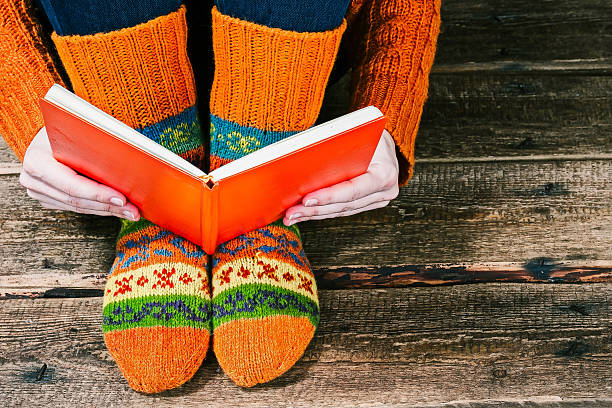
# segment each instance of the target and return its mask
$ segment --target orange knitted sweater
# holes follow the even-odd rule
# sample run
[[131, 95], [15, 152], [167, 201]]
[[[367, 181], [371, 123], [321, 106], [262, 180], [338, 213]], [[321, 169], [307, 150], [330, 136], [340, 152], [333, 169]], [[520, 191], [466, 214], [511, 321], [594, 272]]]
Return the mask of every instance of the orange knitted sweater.
[[[414, 144], [423, 107], [427, 94], [429, 74], [433, 63], [440, 22], [440, 0], [352, 0], [346, 16], [348, 27], [343, 43], [343, 56], [350, 58], [352, 69], [352, 94], [351, 107], [354, 109], [369, 105], [377, 106], [388, 118], [387, 129], [395, 140], [400, 164], [400, 184], [405, 184], [412, 175], [414, 160]], [[31, 0], [0, 0], [0, 116], [0, 133], [21, 161], [31, 140], [44, 124], [38, 106], [38, 100], [53, 83], [63, 83], [47, 46], [49, 33], [42, 32], [33, 15]]]

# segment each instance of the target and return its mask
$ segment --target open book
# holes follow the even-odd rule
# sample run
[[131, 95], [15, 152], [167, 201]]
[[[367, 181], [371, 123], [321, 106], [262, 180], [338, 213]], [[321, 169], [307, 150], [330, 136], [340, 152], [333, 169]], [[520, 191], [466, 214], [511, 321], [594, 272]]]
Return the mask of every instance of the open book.
[[180, 157], [60, 86], [56, 84], [52, 86], [40, 103], [54, 158], [84, 175], [121, 191], [140, 210], [143, 217], [201, 246], [206, 253], [212, 254], [220, 243], [281, 218], [286, 210], [297, 203], [308, 193], [354, 177], [366, 172], [384, 128], [385, 118], [379, 110], [372, 106], [361, 109], [294, 135], [227, 164], [207, 174]]

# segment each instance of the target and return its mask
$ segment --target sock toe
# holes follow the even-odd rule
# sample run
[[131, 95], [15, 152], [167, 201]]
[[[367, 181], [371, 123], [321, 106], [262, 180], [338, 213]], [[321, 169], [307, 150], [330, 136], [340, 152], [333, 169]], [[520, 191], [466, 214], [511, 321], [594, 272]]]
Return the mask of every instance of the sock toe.
[[241, 319], [228, 322], [215, 329], [213, 340], [214, 350], [220, 365], [226, 374], [238, 385], [242, 387], [251, 387], [259, 383], [265, 383], [281, 375], [291, 368], [300, 358], [314, 335], [315, 327], [308, 318], [282, 315], [252, 319]]
[[144, 393], [156, 393], [178, 387], [190, 379], [198, 369], [206, 355], [210, 336], [208, 330], [185, 327], [139, 327], [124, 330], [105, 333], [105, 341], [108, 349], [120, 368], [131, 388]]

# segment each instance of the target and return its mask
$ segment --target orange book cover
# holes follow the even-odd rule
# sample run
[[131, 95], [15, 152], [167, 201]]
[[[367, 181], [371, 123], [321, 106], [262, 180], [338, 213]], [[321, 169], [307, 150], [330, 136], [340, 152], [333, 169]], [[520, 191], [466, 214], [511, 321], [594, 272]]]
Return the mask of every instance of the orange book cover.
[[[347, 114], [343, 126], [333, 125], [339, 121], [331, 121], [311, 129], [329, 132], [323, 139], [279, 154], [279, 146], [267, 146], [265, 151], [255, 152], [235, 164], [230, 163], [207, 175], [169, 162], [144, 147], [135, 146], [120, 135], [62, 107], [58, 103], [45, 97], [39, 101], [54, 157], [80, 173], [120, 191], [141, 211], [141, 216], [199, 245], [208, 254], [214, 253], [217, 245], [248, 231], [261, 227], [282, 217], [286, 209], [296, 204], [308, 193], [357, 176], [366, 172], [384, 128], [385, 118], [376, 108], [370, 107], [365, 119], [351, 121]], [[127, 126], [93, 107], [119, 127], [122, 134]], [[164, 149], [164, 156], [175, 156], [178, 161], [183, 160], [159, 145], [154, 149]], [[255, 164], [250, 166], [250, 156], [256, 155]], [[269, 152], [273, 159], [260, 161]], [[358, 119], [360, 111], [349, 114]]]

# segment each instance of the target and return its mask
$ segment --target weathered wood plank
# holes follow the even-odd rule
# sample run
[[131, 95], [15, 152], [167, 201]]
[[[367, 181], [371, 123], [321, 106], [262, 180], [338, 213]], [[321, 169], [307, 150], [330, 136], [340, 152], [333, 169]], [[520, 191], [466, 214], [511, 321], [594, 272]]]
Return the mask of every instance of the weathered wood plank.
[[[430, 83], [429, 98], [424, 109], [415, 151], [417, 158], [435, 157], [442, 158], [456, 158], [486, 156], [517, 156], [533, 154], [582, 154], [612, 152], [612, 108], [608, 100], [612, 92], [612, 76], [543, 76], [528, 74], [505, 75], [497, 74], [466, 73], [461, 75], [449, 74], [432, 74]], [[333, 85], [327, 94], [320, 121], [325, 121], [346, 112], [348, 108], [348, 78], [344, 77], [341, 81]]]
[[[10, 407], [17, 399], [19, 406], [27, 407], [56, 406], [79, 406], [224, 407], [231, 406], [268, 408], [272, 406], [313, 407], [348, 407], [363, 406], [415, 408], [431, 407], [458, 408], [595, 408], [612, 407], [612, 399], [606, 389], [592, 388], [592, 384], [585, 380], [594, 378], [593, 373], [605, 372], [610, 361], [599, 362], [586, 359], [575, 363], [559, 363], [556, 358], [541, 358], [536, 366], [531, 358], [522, 358], [502, 363], [503, 370], [490, 366], [480, 366], [464, 361], [447, 364], [441, 363], [425, 367], [419, 363], [393, 364], [376, 363], [298, 364], [285, 377], [254, 389], [240, 389], [224, 376], [212, 355], [191, 380], [180, 389], [153, 396], [139, 394], [128, 388], [118, 372], [110, 363], [99, 365], [85, 361], [80, 366], [53, 359], [37, 360], [20, 364], [0, 363], [0, 374], [5, 380], [0, 380], [0, 401]], [[549, 382], [556, 380], [577, 390], [568, 390]], [[41, 380], [37, 381], [43, 363], [48, 365]], [[449, 401], [447, 404], [428, 401]], [[569, 398], [558, 395], [578, 395]], [[522, 386], [526, 383], [530, 384], [527, 390]], [[465, 392], [470, 387], [474, 392]], [[526, 391], [532, 394], [521, 394]], [[603, 397], [592, 397], [599, 394]]]
[[453, 0], [442, 2], [442, 26], [436, 58], [436, 63], [447, 64], [455, 64], [465, 62], [487, 62], [503, 60], [512, 60], [517, 62], [532, 61], [587, 59], [609, 57], [612, 49], [612, 34], [610, 27], [612, 20], [612, 4], [605, 0], [589, 0], [539, 1], [536, 8], [530, 0], [514, 0], [510, 2], [501, 2], [493, 0], [476, 0], [462, 1]]
[[2, 139], [0, 134], [0, 166], [5, 167], [9, 164], [13, 164], [18, 165], [19, 161], [3, 139]]
[[[539, 75], [523, 71], [518, 71], [511, 74], [496, 72], [484, 75], [479, 72], [466, 72], [459, 75], [442, 71], [436, 74], [435, 69], [430, 79], [428, 98], [422, 120], [422, 126], [432, 122], [445, 123], [461, 118], [481, 124], [485, 123], [513, 125], [524, 123], [535, 125], [559, 123], [576, 126], [580, 124], [585, 125], [610, 124], [612, 112], [609, 102], [609, 96], [612, 92], [612, 78], [608, 75], [583, 75], [569, 74], [561, 76]], [[325, 110], [321, 112], [322, 121], [335, 116], [347, 108], [349, 77], [345, 76], [328, 90]], [[445, 113], [437, 115], [438, 110]]]
[[467, 121], [475, 120], [479, 123], [552, 123], [578, 125], [609, 124], [612, 114], [609, 98], [612, 93], [612, 76], [568, 76], [498, 75], [484, 75], [475, 73], [460, 75], [438, 74], [430, 81], [429, 96], [423, 116], [423, 123], [435, 122], [442, 123], [459, 119]]
[[484, 156], [493, 157], [516, 157], [525, 155], [551, 155], [574, 154], [595, 155], [612, 152], [612, 120], [605, 124], [561, 125], [552, 121], [548, 123], [499, 123], [474, 120], [470, 121], [455, 118], [443, 123], [437, 123], [433, 120], [427, 119], [428, 123], [421, 125], [416, 142], [415, 151], [417, 158], [475, 158]]
[[[418, 164], [413, 180], [387, 208], [354, 216], [304, 224], [302, 230], [306, 251], [323, 287], [348, 287], [375, 285], [442, 284], [483, 281], [507, 278], [520, 281], [568, 281], [609, 280], [612, 261], [612, 160], [551, 160], [542, 162], [521, 161]], [[0, 176], [0, 229], [0, 293], [12, 294], [44, 291], [54, 287], [100, 288], [114, 257], [113, 239], [119, 225], [116, 220], [44, 210], [28, 198], [14, 176]]]
[[[609, 55], [603, 58], [539, 61], [541, 62], [505, 60], [490, 62], [479, 62], [451, 63], [445, 64], [436, 62], [431, 70], [434, 77], [438, 74], [462, 74], [469, 73], [490, 74], [498, 75], [503, 74], [515, 75], [519, 74], [542, 75], [584, 75], [591, 76], [610, 75], [612, 72], [612, 59]], [[441, 51], [436, 54], [440, 55]]]
[[[321, 291], [321, 324], [303, 359], [290, 372], [270, 384], [246, 391], [235, 387], [223, 374], [211, 354], [193, 380], [184, 387], [159, 397], [148, 397], [129, 391], [104, 347], [100, 327], [101, 298], [79, 299], [12, 300], [2, 302], [0, 310], [0, 395], [29, 402], [53, 401], [57, 405], [75, 405], [89, 397], [88, 404], [101, 405], [112, 403], [118, 405], [165, 402], [182, 405], [213, 404], [268, 406], [290, 402], [298, 406], [340, 406], [417, 404], [483, 400], [527, 400], [537, 398], [547, 401], [569, 398], [610, 398], [612, 394], [612, 361], [610, 284], [568, 285], [496, 284], [473, 286], [372, 290]], [[40, 367], [47, 363], [46, 371], [41, 375]]]

